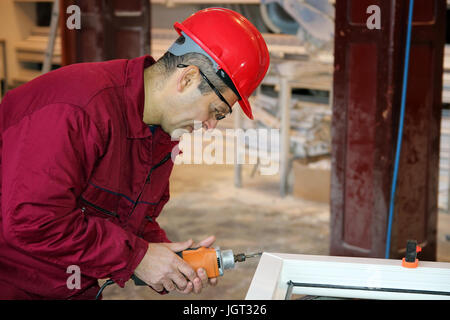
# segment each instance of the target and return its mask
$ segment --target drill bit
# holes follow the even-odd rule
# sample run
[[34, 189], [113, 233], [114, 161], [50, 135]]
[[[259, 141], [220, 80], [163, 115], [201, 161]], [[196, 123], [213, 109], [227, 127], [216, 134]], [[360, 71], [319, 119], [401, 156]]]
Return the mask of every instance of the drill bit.
[[262, 255], [262, 252], [257, 252], [259, 253], [254, 253], [247, 255], [246, 254], [246, 258], [249, 258], [258, 257]]
[[247, 254], [241, 253], [234, 255], [234, 261], [237, 262], [244, 262], [247, 258], [251, 258], [261, 256], [262, 254], [262, 252], [257, 252], [259, 253], [254, 253], [246, 255]]

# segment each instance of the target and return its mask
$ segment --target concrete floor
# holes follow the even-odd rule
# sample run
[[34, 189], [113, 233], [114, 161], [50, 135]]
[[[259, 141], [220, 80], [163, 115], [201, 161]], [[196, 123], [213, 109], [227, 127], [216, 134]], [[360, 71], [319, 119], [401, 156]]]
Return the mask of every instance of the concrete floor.
[[[250, 179], [251, 165], [243, 165], [243, 188], [235, 188], [233, 182], [233, 165], [175, 165], [171, 180], [171, 199], [164, 209], [158, 220], [172, 241], [183, 241], [191, 238], [197, 241], [214, 234], [218, 240], [214, 243], [224, 249], [233, 249], [234, 253], [260, 251], [305, 254], [328, 255], [329, 245], [329, 205], [306, 201], [290, 196], [283, 198], [279, 197], [279, 176], [255, 176]], [[218, 286], [206, 288], [199, 294], [182, 295], [177, 293], [161, 296], [148, 287], [136, 287], [130, 280], [123, 290], [116, 285], [108, 286], [103, 293], [104, 299], [196, 299], [206, 300], [213, 299], [244, 299], [258, 263], [258, 259], [238, 264], [234, 270], [229, 270], [220, 278]], [[450, 233], [450, 214], [440, 212], [438, 223], [438, 261], [450, 262], [450, 242], [446, 240], [446, 235]]]

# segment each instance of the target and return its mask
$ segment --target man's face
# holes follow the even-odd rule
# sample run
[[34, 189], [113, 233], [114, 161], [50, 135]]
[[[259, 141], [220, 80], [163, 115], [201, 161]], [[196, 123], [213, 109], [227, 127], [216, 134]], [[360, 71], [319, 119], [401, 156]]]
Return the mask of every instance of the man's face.
[[[180, 70], [177, 80], [177, 87], [170, 105], [164, 114], [161, 125], [164, 131], [170, 134], [173, 139], [178, 139], [185, 132], [191, 132], [202, 127], [206, 129], [211, 129], [215, 128], [219, 120], [215, 118], [221, 115], [228, 115], [230, 111], [228, 107], [212, 90], [206, 94], [201, 94], [198, 88], [198, 85], [202, 78], [195, 66], [189, 66], [193, 69]], [[230, 88], [220, 93], [232, 107], [237, 101], [237, 97]], [[193, 126], [195, 122], [197, 127]]]

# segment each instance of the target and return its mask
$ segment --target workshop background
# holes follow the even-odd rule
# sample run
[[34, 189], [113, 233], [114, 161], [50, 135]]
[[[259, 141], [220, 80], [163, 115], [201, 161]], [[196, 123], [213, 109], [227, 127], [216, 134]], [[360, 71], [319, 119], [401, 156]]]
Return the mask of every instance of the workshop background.
[[[391, 188], [399, 122], [407, 20], [408, 1], [404, 0], [308, 0], [303, 1], [271, 0], [151, 0], [61, 0], [56, 7], [54, 1], [0, 0], [0, 64], [1, 94], [37, 77], [43, 72], [73, 63], [135, 57], [148, 54], [158, 59], [177, 37], [172, 24], [203, 8], [215, 6], [229, 8], [243, 14], [261, 31], [268, 45], [271, 61], [269, 72], [251, 99], [255, 121], [248, 121], [236, 105], [232, 116], [220, 122], [218, 127], [226, 137], [227, 129], [280, 129], [280, 137], [268, 152], [278, 152], [274, 165], [277, 174], [263, 175], [264, 158], [242, 164], [175, 164], [170, 181], [171, 198], [158, 219], [172, 241], [200, 240], [212, 234], [217, 237], [216, 245], [234, 252], [263, 252], [370, 257], [383, 258], [385, 254]], [[402, 259], [408, 239], [416, 239], [423, 249], [419, 256], [422, 260], [450, 262], [450, 109], [450, 45], [449, 20], [450, 0], [416, 0], [413, 18], [410, 62], [403, 135], [390, 248], [390, 259]], [[130, 280], [123, 290], [115, 285], [106, 287], [103, 299], [244, 299], [259, 261], [254, 258], [225, 273], [216, 288], [206, 288], [200, 295], [173, 294], [161, 296], [147, 287], [136, 287]], [[377, 5], [381, 11], [380, 28], [369, 28], [367, 7]], [[81, 15], [81, 29], [67, 27], [74, 11], [65, 11], [72, 5], [79, 6]], [[233, 149], [236, 142], [230, 137], [225, 149]], [[256, 150], [262, 146], [247, 143], [246, 150]], [[291, 6], [292, 2], [303, 2], [303, 6]], [[205, 148], [212, 141], [204, 141]]]

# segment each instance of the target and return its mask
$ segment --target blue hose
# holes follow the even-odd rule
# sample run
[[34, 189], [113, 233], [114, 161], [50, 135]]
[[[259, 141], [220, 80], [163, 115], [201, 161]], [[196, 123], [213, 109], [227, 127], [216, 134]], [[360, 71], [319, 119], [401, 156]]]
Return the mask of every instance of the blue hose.
[[386, 241], [385, 258], [389, 260], [390, 251], [391, 235], [395, 198], [397, 180], [399, 164], [399, 160], [401, 151], [403, 128], [406, 99], [408, 76], [409, 64], [410, 48], [411, 40], [412, 18], [414, 4], [414, 0], [410, 0], [409, 7], [409, 14], [408, 19], [407, 34], [405, 56], [405, 60], [403, 78], [403, 82], [401, 102], [400, 119], [397, 140], [394, 169], [391, 190], [389, 213], [389, 217], [387, 235]]

